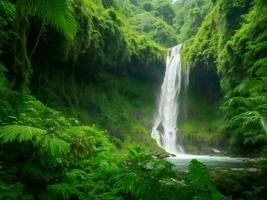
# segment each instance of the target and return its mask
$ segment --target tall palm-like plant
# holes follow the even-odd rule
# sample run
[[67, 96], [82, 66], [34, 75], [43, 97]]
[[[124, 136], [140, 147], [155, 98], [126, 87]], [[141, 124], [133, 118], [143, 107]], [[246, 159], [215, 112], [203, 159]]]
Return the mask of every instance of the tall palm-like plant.
[[31, 73], [31, 63], [28, 55], [27, 48], [27, 33], [29, 29], [30, 25], [28, 18], [31, 16], [36, 17], [43, 21], [43, 24], [49, 24], [58, 31], [62, 33], [67, 37], [73, 39], [76, 33], [76, 21], [73, 15], [71, 0], [17, 0], [16, 3], [16, 34], [15, 53], [14, 72], [17, 78], [15, 88], [24, 88], [28, 83], [29, 77]]

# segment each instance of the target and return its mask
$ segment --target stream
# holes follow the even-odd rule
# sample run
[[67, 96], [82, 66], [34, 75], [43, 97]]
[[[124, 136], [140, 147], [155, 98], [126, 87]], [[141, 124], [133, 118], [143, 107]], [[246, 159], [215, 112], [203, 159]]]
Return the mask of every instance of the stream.
[[253, 172], [257, 171], [257, 170], [254, 165], [249, 158], [239, 158], [224, 156], [216, 156], [202, 155], [182, 154], [177, 154], [176, 157], [171, 157], [166, 159], [174, 164], [176, 169], [179, 171], [187, 171], [188, 167], [189, 164], [192, 159], [196, 159], [200, 161], [206, 165], [209, 170], [213, 171], [217, 170], [222, 171], [230, 171], [228, 170], [235, 171], [248, 171]]

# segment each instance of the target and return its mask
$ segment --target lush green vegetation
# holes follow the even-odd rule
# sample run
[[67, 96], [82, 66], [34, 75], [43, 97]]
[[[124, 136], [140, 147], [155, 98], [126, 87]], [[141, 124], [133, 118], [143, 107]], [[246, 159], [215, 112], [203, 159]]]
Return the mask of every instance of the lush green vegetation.
[[267, 17], [265, 13], [267, 8], [264, 1], [242, 1], [236, 2], [218, 1], [214, 8], [204, 21], [196, 36], [186, 43], [186, 47], [184, 53], [186, 62], [190, 62], [193, 67], [197, 67], [204, 66], [208, 68], [212, 68], [216, 67], [221, 77], [221, 87], [224, 94], [224, 103], [222, 106], [225, 118], [225, 132], [230, 139], [231, 149], [236, 152], [259, 153], [265, 148], [266, 144], [266, 53], [266, 48], [265, 44], [266, 38], [266, 23]]
[[173, 22], [175, 17], [175, 13], [172, 5], [170, 2], [163, 0], [147, 0], [143, 1], [130, 1], [128, 5], [129, 14], [128, 15], [129, 21], [134, 28], [138, 33], [142, 33], [151, 39], [166, 47], [170, 47], [177, 44], [177, 37], [176, 32], [173, 26]]
[[[222, 200], [227, 199], [264, 199], [266, 191], [267, 163], [267, 44], [267, 5], [265, 0], [179, 0], [174, 3], [164, 0], [24, 0], [18, 1], [0, 0], [0, 200], [33, 199], [54, 200], [59, 199], [93, 199], [114, 200], [119, 199], [168, 200], [183, 199], [187, 200], [206, 199]], [[184, 138], [186, 150], [197, 153], [207, 153], [217, 140], [220, 148], [225, 148], [230, 144], [227, 150], [232, 153], [257, 157], [257, 163], [261, 171], [254, 175], [243, 173], [213, 173], [211, 178], [207, 166], [196, 160], [192, 160], [186, 172], [178, 172], [171, 163], [164, 159], [164, 152], [150, 136], [151, 122], [155, 108], [156, 98], [164, 72], [164, 60], [166, 49], [184, 41], [183, 58], [183, 66], [190, 66], [191, 70], [189, 91], [186, 97], [179, 100], [187, 104], [188, 116], [180, 117], [179, 126]]]
[[[262, 167], [266, 166], [266, 123], [267, 119], [266, 90], [267, 86], [266, 79], [266, 43], [267, 17], [266, 13], [267, 5], [265, 1], [260, 0], [248, 1], [250, 0], [234, 1], [217, 0], [212, 9], [201, 25], [196, 35], [187, 40], [183, 52], [183, 58], [184, 62], [191, 66], [193, 71], [198, 71], [199, 69], [216, 70], [219, 77], [221, 90], [224, 98], [220, 108], [223, 113], [224, 120], [219, 127], [224, 137], [228, 138], [228, 150], [233, 153], [241, 155], [256, 155], [261, 157], [258, 162]], [[252, 180], [255, 190], [250, 192], [244, 192], [248, 184], [244, 184], [248, 179], [252, 179], [251, 175], [226, 174], [224, 181], [229, 182], [223, 184], [240, 185], [229, 192], [225, 187], [220, 189], [226, 194], [233, 193], [235, 198], [256, 199], [260, 198], [257, 193], [262, 193], [262, 189], [267, 183], [261, 182], [259, 177]], [[221, 183], [217, 183], [219, 188]]]
[[180, 1], [176, 1], [178, 2], [174, 5], [175, 15], [176, 13], [174, 20], [174, 25], [173, 25], [178, 35], [178, 38], [179, 42], [183, 42], [195, 35], [197, 32], [199, 27], [201, 26], [202, 22], [206, 16], [210, 11], [214, 5], [214, 1], [210, 0], [182, 0]]
[[8, 117], [1, 119], [0, 136], [1, 153], [0, 172], [1, 176], [0, 185], [0, 199], [151, 199], [175, 199], [179, 195], [181, 199], [206, 198], [214, 197], [224, 199], [211, 184], [206, 166], [196, 160], [192, 161], [187, 174], [177, 174], [170, 163], [164, 160], [157, 159], [144, 147], [130, 144], [127, 149], [119, 149], [110, 139], [107, 132], [100, 130], [94, 126], [82, 125], [75, 118], [67, 118], [59, 112], [47, 107], [29, 95], [15, 92], [11, 94], [14, 106], [6, 105], [0, 108], [9, 113]]

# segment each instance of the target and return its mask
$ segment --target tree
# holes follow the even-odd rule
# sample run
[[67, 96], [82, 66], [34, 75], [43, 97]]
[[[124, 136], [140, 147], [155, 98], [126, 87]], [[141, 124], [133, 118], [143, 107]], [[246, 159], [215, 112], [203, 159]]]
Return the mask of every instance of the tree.
[[[50, 0], [21, 0], [16, 2], [16, 31], [15, 50], [14, 71], [16, 78], [15, 84], [15, 88], [19, 89], [23, 89], [27, 86], [31, 72], [31, 62], [28, 54], [27, 43], [27, 34], [30, 26], [29, 17], [30, 16], [38, 18], [42, 21], [42, 27], [47, 24], [51, 25], [54, 28], [58, 31], [62, 33], [67, 37], [73, 39], [76, 33], [76, 21], [73, 15], [71, 0], [56, 0], [58, 1]], [[38, 38], [37, 41], [38, 44]]]
[[163, 3], [165, 4], [161, 4], [156, 10], [156, 15], [160, 17], [166, 22], [169, 24], [172, 24], [173, 20], [175, 16], [175, 14], [171, 4], [169, 3]]

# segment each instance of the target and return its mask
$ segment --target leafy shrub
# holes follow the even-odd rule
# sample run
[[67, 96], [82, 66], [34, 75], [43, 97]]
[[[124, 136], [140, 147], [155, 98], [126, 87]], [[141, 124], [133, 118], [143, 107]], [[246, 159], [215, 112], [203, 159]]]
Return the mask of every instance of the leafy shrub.
[[27, 95], [22, 95], [19, 106], [17, 106], [17, 116], [10, 116], [0, 128], [0, 172], [1, 176], [0, 187], [0, 199], [16, 199], [20, 197], [27, 199], [141, 199], [176, 199], [178, 195], [182, 199], [193, 199], [200, 195], [202, 198], [204, 193], [207, 198], [219, 194], [211, 185], [206, 167], [201, 163], [195, 160], [191, 162], [188, 173], [185, 177], [178, 174], [174, 170], [172, 164], [165, 160], [158, 160], [145, 148], [138, 145], [129, 146], [128, 150], [119, 151], [110, 141], [109, 137], [105, 131], [101, 131], [94, 126], [81, 126], [77, 120], [65, 117], [60, 113], [45, 106], [42, 103]]

